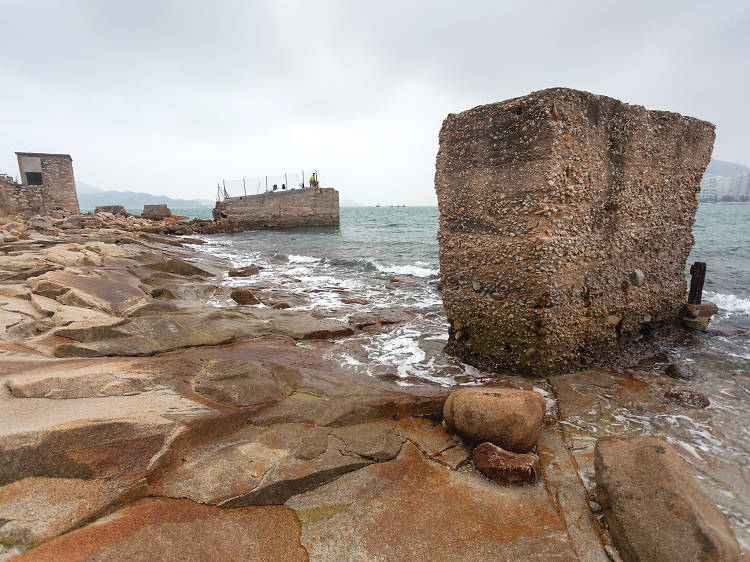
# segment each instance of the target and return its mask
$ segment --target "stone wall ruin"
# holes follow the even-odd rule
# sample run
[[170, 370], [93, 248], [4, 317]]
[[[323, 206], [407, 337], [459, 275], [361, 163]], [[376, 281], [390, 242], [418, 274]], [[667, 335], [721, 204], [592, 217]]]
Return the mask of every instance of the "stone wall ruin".
[[435, 180], [440, 212], [439, 250], [444, 306], [450, 323], [448, 351], [479, 367], [537, 375], [570, 370], [595, 363], [641, 337], [657, 324], [675, 319], [686, 299], [685, 263], [693, 243], [692, 230], [700, 181], [710, 158], [715, 134], [713, 124], [670, 112], [651, 111], [610, 98], [570, 89], [555, 88], [449, 115], [442, 125]]
[[166, 204], [153, 204], [151, 205], [145, 204], [141, 216], [145, 218], [154, 219], [160, 219], [168, 217], [172, 215], [171, 211]]
[[27, 153], [17, 152], [21, 183], [18, 183], [8, 176], [0, 176], [0, 215], [25, 214], [63, 215], [80, 213], [76, 190], [71, 157], [66, 154]]

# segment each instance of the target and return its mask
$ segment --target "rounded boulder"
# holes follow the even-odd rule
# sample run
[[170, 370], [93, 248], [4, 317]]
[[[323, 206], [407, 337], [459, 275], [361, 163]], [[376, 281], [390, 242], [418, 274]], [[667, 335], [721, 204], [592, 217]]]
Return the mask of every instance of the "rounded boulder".
[[508, 451], [519, 453], [525, 453], [531, 450], [538, 440], [542, 422], [546, 409], [546, 401], [538, 392], [505, 388], [484, 388], [464, 388], [450, 394], [444, 405], [443, 414], [446, 427], [467, 441], [475, 443], [490, 442]]
[[238, 288], [231, 291], [230, 298], [236, 302], [241, 305], [253, 305], [261, 303], [254, 294], [253, 292], [247, 289]]

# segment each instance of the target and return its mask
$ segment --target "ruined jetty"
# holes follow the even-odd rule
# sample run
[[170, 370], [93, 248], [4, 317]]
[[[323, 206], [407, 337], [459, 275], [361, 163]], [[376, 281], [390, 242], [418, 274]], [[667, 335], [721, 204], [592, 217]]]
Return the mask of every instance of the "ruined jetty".
[[141, 216], [145, 218], [156, 219], [160, 219], [168, 217], [172, 215], [171, 211], [166, 204], [150, 204], [152, 205], [145, 204]]
[[675, 319], [684, 305], [686, 290], [685, 263], [693, 243], [692, 231], [700, 182], [711, 155], [715, 134], [713, 124], [671, 112], [653, 111], [606, 97], [571, 89], [555, 88], [449, 115], [442, 125], [435, 180], [440, 213], [439, 253], [444, 305], [450, 324], [447, 351], [482, 368], [508, 370], [533, 375], [563, 372], [599, 362], [661, 324]]
[[244, 228], [283, 228], [305, 226], [339, 226], [339, 192], [332, 188], [308, 187], [281, 191], [270, 191], [260, 194], [226, 198], [217, 202], [213, 211], [214, 221], [224, 220]]

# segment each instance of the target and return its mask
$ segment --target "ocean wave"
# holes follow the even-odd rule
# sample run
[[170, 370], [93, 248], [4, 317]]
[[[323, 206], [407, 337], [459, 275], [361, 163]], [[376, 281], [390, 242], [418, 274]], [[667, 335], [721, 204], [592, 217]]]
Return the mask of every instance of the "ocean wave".
[[439, 275], [439, 270], [431, 268], [418, 266], [419, 265], [405, 265], [401, 266], [397, 265], [382, 265], [374, 263], [375, 268], [380, 272], [384, 273], [400, 275], [410, 275], [420, 277], [430, 277]]
[[323, 264], [335, 267], [344, 267], [348, 269], [355, 267], [363, 268], [366, 271], [376, 271], [376, 267], [374, 263], [365, 258], [346, 259], [333, 257], [329, 257], [322, 260]]
[[285, 275], [300, 276], [304, 276], [313, 272], [309, 267], [301, 266], [297, 266], [284, 271]]
[[290, 255], [286, 257], [291, 264], [312, 263], [316, 263], [320, 261], [320, 258], [316, 258], [312, 256], [300, 255]]
[[750, 297], [743, 298], [730, 294], [728, 295], [711, 291], [706, 291], [705, 295], [710, 302], [714, 302], [719, 308], [725, 311], [737, 313], [750, 314]]

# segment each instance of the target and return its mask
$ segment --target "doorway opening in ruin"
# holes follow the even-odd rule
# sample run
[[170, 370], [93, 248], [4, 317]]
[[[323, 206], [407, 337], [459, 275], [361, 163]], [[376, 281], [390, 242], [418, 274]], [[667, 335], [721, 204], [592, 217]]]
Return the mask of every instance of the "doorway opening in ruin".
[[43, 185], [42, 176], [42, 172], [25, 172], [27, 185]]

